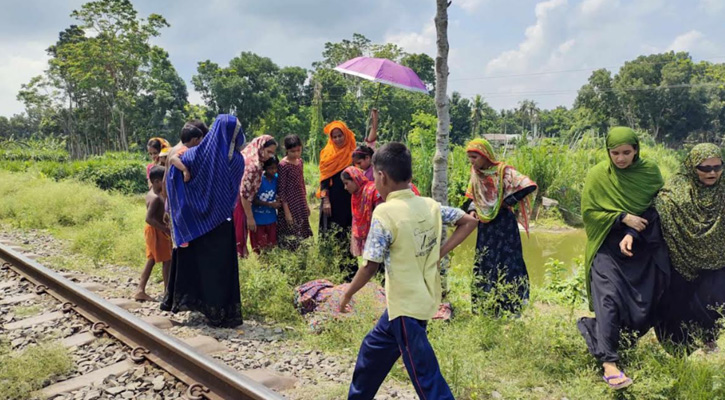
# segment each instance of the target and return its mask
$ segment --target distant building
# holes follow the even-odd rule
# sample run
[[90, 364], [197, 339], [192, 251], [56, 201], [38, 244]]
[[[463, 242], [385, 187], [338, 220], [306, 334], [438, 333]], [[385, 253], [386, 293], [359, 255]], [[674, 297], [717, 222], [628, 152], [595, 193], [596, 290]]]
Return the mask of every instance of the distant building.
[[489, 133], [487, 134], [483, 134], [483, 138], [487, 140], [494, 147], [502, 147], [507, 149], [511, 149], [515, 147], [516, 142], [521, 139], [521, 135], [517, 134], [490, 133]]

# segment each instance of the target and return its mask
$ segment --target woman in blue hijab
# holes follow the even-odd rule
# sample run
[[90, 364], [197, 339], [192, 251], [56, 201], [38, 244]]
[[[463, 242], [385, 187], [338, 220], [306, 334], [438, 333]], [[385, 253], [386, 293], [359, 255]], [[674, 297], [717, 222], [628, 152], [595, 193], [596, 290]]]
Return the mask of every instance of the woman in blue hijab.
[[172, 165], [168, 172], [166, 186], [172, 223], [174, 245], [189, 243], [188, 246], [174, 248], [168, 286], [161, 306], [162, 310], [174, 312], [191, 310], [202, 312], [213, 326], [233, 327], [242, 324], [242, 318], [235, 233], [232, 215], [238, 196], [238, 190], [244, 171], [244, 161], [240, 151], [245, 139], [239, 121], [232, 115], [219, 115], [209, 132], [199, 145], [188, 150], [180, 158], [192, 178], [185, 184], [182, 172]]

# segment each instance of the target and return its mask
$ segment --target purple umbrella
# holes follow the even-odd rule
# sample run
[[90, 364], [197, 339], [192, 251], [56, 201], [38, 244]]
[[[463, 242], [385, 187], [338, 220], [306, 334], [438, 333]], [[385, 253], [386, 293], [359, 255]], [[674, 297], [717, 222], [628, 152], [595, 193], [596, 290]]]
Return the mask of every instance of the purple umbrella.
[[428, 93], [426, 86], [412, 69], [398, 64], [387, 59], [366, 57], [357, 57], [341, 64], [334, 68], [338, 72], [363, 78], [371, 81], [389, 85], [415, 92]]

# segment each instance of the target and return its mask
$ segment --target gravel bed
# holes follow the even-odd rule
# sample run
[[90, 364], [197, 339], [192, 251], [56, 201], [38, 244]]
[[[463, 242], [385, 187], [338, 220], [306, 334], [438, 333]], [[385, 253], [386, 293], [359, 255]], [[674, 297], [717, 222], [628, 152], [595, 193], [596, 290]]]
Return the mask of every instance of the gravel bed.
[[176, 400], [182, 398], [187, 388], [185, 384], [177, 380], [167, 373], [157, 368], [147, 365], [142, 365], [116, 376], [108, 376], [101, 385], [88, 387], [66, 394], [54, 397], [53, 400], [84, 400], [117, 399], [156, 400]]
[[[355, 357], [346, 357], [303, 348], [292, 340], [287, 339], [284, 328], [267, 325], [251, 320], [245, 320], [244, 325], [236, 329], [213, 328], [206, 325], [204, 316], [195, 312], [184, 312], [173, 314], [161, 311], [157, 302], [144, 302], [139, 308], [128, 311], [139, 317], [154, 316], [166, 316], [180, 324], [166, 331], [176, 338], [186, 338], [201, 335], [213, 336], [230, 350], [211, 356], [237, 370], [243, 370], [263, 368], [299, 379], [294, 389], [284, 393], [285, 397], [293, 399], [311, 399], [305, 388], [335, 386], [340, 387], [349, 385], [354, 367]], [[127, 399], [179, 399], [183, 394], [183, 390], [177, 390], [184, 384], [170, 379], [162, 390], [155, 390], [154, 384], [164, 374], [142, 373], [135, 379], [132, 372], [122, 381], [118, 380], [105, 383], [102, 388], [87, 388], [54, 399], [63, 400]], [[1, 227], [0, 238], [10, 240], [39, 255], [41, 263], [56, 270], [63, 270], [56, 262], [59, 256], [65, 256], [69, 254], [62, 242], [41, 231], [20, 232]], [[139, 271], [124, 267], [109, 265], [102, 267], [103, 272], [93, 276], [89, 271], [74, 272], [80, 281], [98, 283], [112, 289], [99, 293], [106, 298], [119, 297], [132, 298], [136, 288]], [[386, 380], [375, 399], [418, 399], [411, 384]], [[153, 298], [161, 299], [160, 285], [149, 283], [147, 291]], [[99, 360], [114, 359], [115, 353]]]

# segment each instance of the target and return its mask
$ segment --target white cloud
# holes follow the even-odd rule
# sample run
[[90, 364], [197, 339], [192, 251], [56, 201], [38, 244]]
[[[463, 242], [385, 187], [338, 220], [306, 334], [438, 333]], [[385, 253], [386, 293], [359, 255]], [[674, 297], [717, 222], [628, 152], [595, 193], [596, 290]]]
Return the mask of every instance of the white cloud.
[[403, 48], [406, 52], [413, 53], [425, 53], [432, 56], [436, 53], [436, 29], [434, 23], [431, 21], [425, 25], [421, 32], [408, 32], [390, 33], [385, 36], [384, 41], [387, 42], [396, 44]]
[[486, 0], [454, 0], [453, 4], [458, 6], [465, 10], [465, 11], [472, 12], [478, 9], [482, 4], [486, 2]]
[[713, 14], [717, 14], [721, 12], [725, 11], [725, 0], [701, 0], [699, 6], [707, 12]]
[[562, 37], [563, 17], [566, 13], [567, 5], [567, 0], [549, 0], [536, 4], [535, 13], [537, 19], [535, 24], [526, 28], [524, 41], [520, 43], [517, 49], [504, 52], [489, 62], [486, 68], [487, 73], [508, 72], [518, 72], [527, 71], [537, 63], [548, 57], [552, 50], [556, 49], [567, 41], [567, 38]]
[[11, 43], [0, 43], [0, 54], [5, 54], [5, 57], [0, 58], [0, 115], [4, 115], [9, 116], [13, 114], [20, 113], [24, 109], [22, 104], [16, 100], [16, 96], [22, 84], [28, 83], [31, 78], [41, 74], [46, 67], [48, 58], [45, 52], [47, 45], [33, 42]]
[[613, 1], [609, 0], [586, 0], [582, 2], [581, 7], [582, 14], [585, 16], [593, 16], [598, 14], [604, 11], [608, 8], [612, 6]]
[[671, 44], [667, 48], [668, 51], [690, 51], [701, 42], [703, 41], [704, 35], [700, 32], [696, 30], [693, 30], [676, 37]]
[[676, 37], [666, 49], [668, 51], [674, 51], [676, 52], [683, 51], [703, 58], [718, 57], [722, 55], [718, 53], [718, 46], [708, 40], [704, 34], [697, 30], [692, 30]]

